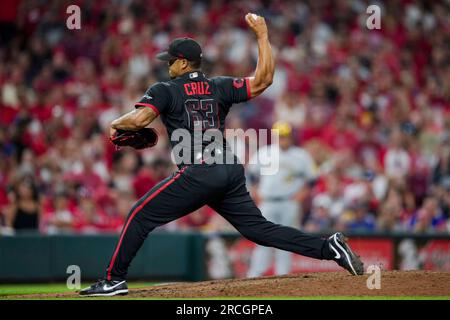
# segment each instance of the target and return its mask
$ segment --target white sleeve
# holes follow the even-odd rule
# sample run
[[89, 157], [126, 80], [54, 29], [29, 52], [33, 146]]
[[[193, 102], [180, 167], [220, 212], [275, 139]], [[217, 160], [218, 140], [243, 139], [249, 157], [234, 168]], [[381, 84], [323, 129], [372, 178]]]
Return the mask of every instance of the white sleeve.
[[314, 160], [310, 154], [305, 150], [301, 150], [300, 154], [301, 156], [302, 161], [300, 161], [301, 165], [300, 166], [301, 174], [303, 174], [306, 180], [309, 181], [314, 180], [317, 176], [317, 168]]
[[262, 148], [266, 148], [264, 147], [266, 146], [262, 147], [257, 151], [250, 157], [248, 167], [247, 165], [247, 170], [248, 170], [250, 174], [260, 176], [260, 171], [261, 165], [259, 161], [260, 155], [260, 151]]
[[311, 180], [317, 179], [318, 173], [317, 167], [314, 160], [310, 154], [308, 153], [304, 153], [306, 154], [307, 162], [307, 173], [309, 182]]

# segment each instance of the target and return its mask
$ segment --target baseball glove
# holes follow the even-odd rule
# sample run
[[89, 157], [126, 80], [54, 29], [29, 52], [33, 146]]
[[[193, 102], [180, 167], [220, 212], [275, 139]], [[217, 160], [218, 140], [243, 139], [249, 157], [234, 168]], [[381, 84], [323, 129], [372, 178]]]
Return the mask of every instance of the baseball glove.
[[150, 148], [156, 145], [158, 140], [158, 136], [156, 132], [153, 128], [144, 128], [137, 131], [117, 130], [114, 136], [110, 139], [113, 144], [118, 148], [126, 146], [129, 146], [135, 149], [139, 149]]

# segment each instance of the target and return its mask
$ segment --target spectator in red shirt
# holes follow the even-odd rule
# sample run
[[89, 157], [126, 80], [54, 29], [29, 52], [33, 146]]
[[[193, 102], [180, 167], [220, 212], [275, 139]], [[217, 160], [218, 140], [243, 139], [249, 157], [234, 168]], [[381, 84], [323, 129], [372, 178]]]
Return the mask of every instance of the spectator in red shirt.
[[351, 119], [342, 115], [337, 114], [331, 125], [326, 126], [321, 135], [321, 139], [329, 146], [334, 150], [347, 149], [354, 149], [358, 142], [357, 136], [358, 132], [356, 127]]
[[61, 193], [55, 196], [52, 200], [52, 206], [49, 211], [44, 214], [43, 228], [46, 232], [51, 234], [55, 233], [59, 233], [70, 232], [74, 230], [73, 228], [75, 217], [74, 213], [73, 208], [70, 208], [69, 199], [66, 194]]

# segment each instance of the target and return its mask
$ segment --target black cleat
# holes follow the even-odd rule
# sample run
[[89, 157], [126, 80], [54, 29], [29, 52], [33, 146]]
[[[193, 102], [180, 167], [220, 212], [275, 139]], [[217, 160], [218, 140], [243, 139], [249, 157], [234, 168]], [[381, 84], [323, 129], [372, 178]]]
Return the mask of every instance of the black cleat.
[[330, 250], [336, 254], [333, 260], [337, 262], [338, 265], [342, 267], [348, 271], [353, 275], [364, 275], [364, 267], [363, 263], [359, 257], [352, 251], [346, 242], [343, 234], [339, 232], [334, 234], [328, 238], [328, 242]]
[[113, 281], [115, 280], [109, 281], [104, 279], [103, 278], [89, 287], [81, 290], [78, 295], [85, 296], [107, 296], [124, 295], [128, 294], [128, 288], [127, 284], [125, 280], [119, 281]]

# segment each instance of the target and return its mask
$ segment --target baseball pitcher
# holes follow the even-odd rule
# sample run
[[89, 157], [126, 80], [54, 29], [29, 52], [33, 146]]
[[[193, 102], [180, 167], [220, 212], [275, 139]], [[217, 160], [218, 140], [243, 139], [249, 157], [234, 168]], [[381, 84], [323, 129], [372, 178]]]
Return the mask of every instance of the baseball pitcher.
[[[264, 18], [248, 13], [244, 19], [256, 35], [259, 51], [257, 65], [254, 76], [243, 78], [221, 77], [209, 78], [201, 72], [202, 50], [197, 42], [189, 38], [179, 38], [171, 42], [167, 51], [156, 55], [159, 59], [167, 61], [171, 80], [153, 84], [135, 105], [135, 109], [112, 122], [110, 132], [112, 140], [116, 137], [117, 131], [139, 131], [146, 127], [159, 115], [166, 128], [174, 150], [179, 148], [179, 144], [192, 147], [188, 153], [185, 147], [177, 162], [179, 170], [162, 181], [144, 195], [131, 209], [107, 267], [105, 278], [80, 291], [80, 295], [97, 296], [110, 296], [128, 293], [126, 278], [129, 266], [141, 246], [150, 232], [156, 228], [188, 214], [207, 204], [230, 222], [243, 236], [261, 245], [273, 247], [318, 259], [334, 260], [341, 266], [354, 275], [363, 274], [363, 264], [346, 243], [342, 234], [337, 233], [326, 239], [306, 234], [294, 228], [274, 224], [264, 218], [247, 191], [243, 166], [237, 162], [228, 164], [218, 161], [210, 164], [209, 159], [227, 153], [225, 143], [219, 144], [211, 150], [205, 150], [211, 145], [209, 141], [194, 139], [201, 132], [218, 132], [223, 134], [226, 115], [233, 104], [246, 101], [259, 95], [271, 85], [275, 68], [266, 24]], [[190, 135], [192, 139], [181, 134], [179, 130]]]

